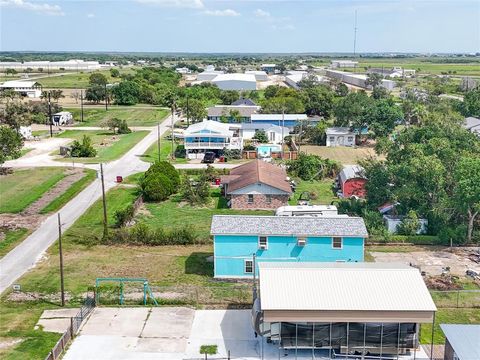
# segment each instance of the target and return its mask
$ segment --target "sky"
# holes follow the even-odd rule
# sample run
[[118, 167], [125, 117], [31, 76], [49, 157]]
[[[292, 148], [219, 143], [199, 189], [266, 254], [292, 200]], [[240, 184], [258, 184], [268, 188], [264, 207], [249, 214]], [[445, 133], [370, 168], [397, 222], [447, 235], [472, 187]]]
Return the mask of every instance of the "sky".
[[363, 1], [339, 0], [335, 1], [319, 0], [99, 0], [0, 0], [0, 51], [87, 51], [229, 53], [353, 52], [355, 11], [357, 12], [357, 36], [356, 49], [358, 53], [372, 52], [469, 53], [480, 52], [480, 0], [395, 0]]

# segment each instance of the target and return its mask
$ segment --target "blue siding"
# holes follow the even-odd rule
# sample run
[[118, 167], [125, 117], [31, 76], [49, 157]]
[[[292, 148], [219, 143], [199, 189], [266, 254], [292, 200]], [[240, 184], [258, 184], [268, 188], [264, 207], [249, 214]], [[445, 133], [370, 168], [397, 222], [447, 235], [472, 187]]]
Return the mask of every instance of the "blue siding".
[[364, 239], [355, 237], [343, 237], [343, 249], [332, 249], [332, 237], [308, 237], [305, 246], [297, 246], [297, 237], [287, 236], [268, 236], [268, 250], [260, 250], [258, 247], [258, 236], [252, 236], [218, 235], [214, 237], [214, 267], [215, 277], [252, 277], [252, 274], [244, 274], [244, 260], [252, 260], [252, 254], [255, 253], [258, 261], [292, 261], [315, 262], [333, 262], [339, 260], [350, 262], [362, 262], [364, 259]]

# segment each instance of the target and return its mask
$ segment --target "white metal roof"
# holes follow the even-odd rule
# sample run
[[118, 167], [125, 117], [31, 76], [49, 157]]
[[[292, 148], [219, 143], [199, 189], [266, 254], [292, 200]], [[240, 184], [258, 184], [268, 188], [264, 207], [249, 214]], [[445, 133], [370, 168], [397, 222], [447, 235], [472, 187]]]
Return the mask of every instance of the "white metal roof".
[[[252, 114], [251, 118], [252, 122], [254, 120], [268, 120], [281, 121], [282, 119], [282, 114]], [[284, 120], [306, 120], [308, 115], [304, 114], [284, 114], [284, 117], [283, 115]]]
[[226, 136], [233, 136], [233, 131], [230, 130], [230, 125], [210, 120], [202, 120], [204, 121], [191, 125], [185, 130], [184, 135], [187, 136], [191, 135], [200, 136], [208, 136], [213, 135], [208, 133], [201, 133], [202, 130], [206, 130]]
[[350, 129], [349, 127], [331, 127], [326, 129], [326, 135], [354, 135], [354, 134]]
[[289, 310], [338, 311], [436, 311], [436, 307], [418, 269], [399, 264], [375, 263], [328, 263], [258, 262], [259, 269], [261, 304], [262, 310]]
[[480, 325], [449, 324], [440, 324], [441, 328], [448, 340], [459, 360], [476, 360], [480, 359]]
[[362, 166], [358, 165], [346, 165], [341, 171], [339, 175], [341, 180], [342, 184], [346, 181], [350, 179], [357, 178], [365, 178], [365, 170]]
[[220, 74], [215, 77], [212, 81], [212, 82], [233, 81], [240, 81], [255, 82], [256, 84], [256, 80], [255, 75], [251, 74], [232, 73], [234, 74]]
[[7, 81], [0, 85], [0, 87], [9, 88], [31, 88], [38, 84], [36, 81], [25, 81], [17, 80], [13, 80], [11, 81]]

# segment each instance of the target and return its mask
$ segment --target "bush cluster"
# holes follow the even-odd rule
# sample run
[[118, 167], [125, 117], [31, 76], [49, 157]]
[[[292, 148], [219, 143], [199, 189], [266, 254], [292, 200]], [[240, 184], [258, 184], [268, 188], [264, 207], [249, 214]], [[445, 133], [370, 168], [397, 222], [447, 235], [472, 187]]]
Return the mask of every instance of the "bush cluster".
[[160, 161], [150, 166], [150, 168], [146, 171], [144, 176], [140, 181], [140, 187], [144, 200], [149, 201], [161, 201], [165, 200], [177, 190], [180, 184], [180, 177], [178, 171], [169, 163], [165, 161]]
[[126, 208], [115, 211], [114, 215], [115, 221], [115, 227], [119, 228], [124, 226], [132, 220], [133, 220], [135, 213], [135, 208], [133, 204], [129, 204]]
[[70, 153], [71, 157], [95, 157], [97, 153], [96, 149], [93, 147], [92, 143], [91, 138], [86, 135], [84, 135], [81, 143], [77, 140], [76, 140], [72, 143]]
[[192, 228], [188, 227], [168, 229], [158, 228], [160, 229], [151, 229], [145, 224], [139, 223], [130, 228], [121, 228], [112, 233], [106, 241], [107, 243], [112, 244], [139, 245], [157, 246], [168, 245], [188, 245], [195, 244], [197, 237]]
[[302, 152], [299, 156], [297, 160], [291, 160], [287, 162], [288, 170], [291, 174], [304, 180], [319, 180], [328, 177], [335, 177], [340, 170], [340, 166], [338, 162], [328, 159], [324, 159], [316, 155], [308, 155]]

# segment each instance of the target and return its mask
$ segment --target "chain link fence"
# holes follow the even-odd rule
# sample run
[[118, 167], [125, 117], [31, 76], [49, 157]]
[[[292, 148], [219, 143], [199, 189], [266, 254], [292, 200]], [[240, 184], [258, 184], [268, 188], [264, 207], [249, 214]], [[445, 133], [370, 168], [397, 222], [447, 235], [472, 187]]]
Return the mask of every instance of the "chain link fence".
[[451, 290], [447, 291], [430, 291], [433, 300], [438, 308], [480, 308], [480, 290]]

